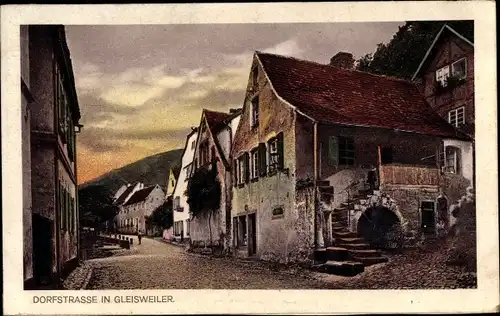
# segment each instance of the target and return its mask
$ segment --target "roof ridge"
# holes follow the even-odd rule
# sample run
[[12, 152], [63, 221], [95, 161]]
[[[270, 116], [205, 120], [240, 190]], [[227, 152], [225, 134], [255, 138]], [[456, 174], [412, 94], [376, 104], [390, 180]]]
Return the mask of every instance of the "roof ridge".
[[254, 52], [258, 55], [268, 55], [275, 56], [281, 58], [293, 60], [297, 61], [302, 62], [318, 65], [320, 66], [333, 68], [337, 70], [349, 72], [355, 72], [383, 78], [395, 81], [398, 81], [410, 84], [412, 84], [411, 81], [404, 79], [392, 76], [377, 74], [363, 71], [355, 69], [348, 69], [340, 67], [333, 66], [314, 61], [304, 59], [291, 56], [282, 55], [257, 51]]

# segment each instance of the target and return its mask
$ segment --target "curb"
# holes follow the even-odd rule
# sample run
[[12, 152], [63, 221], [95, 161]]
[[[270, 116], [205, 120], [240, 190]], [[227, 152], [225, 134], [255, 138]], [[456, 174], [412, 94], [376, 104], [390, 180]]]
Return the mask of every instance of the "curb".
[[79, 289], [80, 290], [85, 290], [87, 287], [93, 274], [93, 267], [89, 266], [89, 272], [88, 272], [86, 277], [82, 285]]

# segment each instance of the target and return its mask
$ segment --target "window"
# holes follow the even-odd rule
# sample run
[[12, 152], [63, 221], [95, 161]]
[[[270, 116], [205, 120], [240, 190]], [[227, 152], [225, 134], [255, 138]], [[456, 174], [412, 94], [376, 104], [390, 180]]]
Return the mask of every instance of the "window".
[[258, 126], [259, 122], [259, 98], [260, 97], [256, 96], [252, 99], [252, 118], [251, 123], [252, 121], [252, 127], [254, 127]]
[[209, 162], [209, 146], [207, 141], [204, 142], [204, 143], [200, 145], [200, 166], [203, 166]]
[[175, 182], [172, 178], [171, 182], [171, 186], [175, 186]]
[[436, 71], [436, 81], [439, 82], [444, 88], [447, 84], [447, 78], [449, 77], [450, 73], [450, 68], [447, 64], [447, 66], [441, 68]]
[[182, 209], [180, 207], [180, 197], [178, 196], [176, 196], [173, 201], [173, 209], [176, 211], [182, 211]]
[[459, 125], [465, 124], [465, 108], [463, 107], [462, 107], [449, 111], [448, 116], [448, 122], [452, 125], [456, 127], [461, 126]]
[[250, 165], [251, 167], [250, 171], [250, 175], [251, 179], [255, 179], [259, 177], [259, 153], [258, 148], [256, 148], [251, 151]]
[[281, 131], [275, 138], [271, 138], [268, 142], [268, 155], [269, 173], [272, 173], [278, 170], [282, 170], [284, 167], [284, 156], [283, 134]]
[[467, 75], [466, 62], [466, 58], [463, 58], [453, 63], [452, 64], [452, 75], [458, 79], [465, 79]]
[[193, 163], [189, 164], [185, 167], [186, 171], [186, 174], [185, 181], [188, 181], [190, 179], [191, 175], [192, 164]]
[[248, 166], [246, 158], [248, 154], [246, 153], [245, 153], [239, 157], [237, 161], [237, 184], [244, 184], [246, 179], [247, 171], [247, 166]]
[[196, 144], [196, 141], [192, 141], [191, 145], [191, 149], [194, 149]]
[[344, 137], [338, 137], [338, 143], [339, 161], [340, 166], [341, 165], [352, 166], [355, 164], [355, 154], [354, 141], [352, 138]]

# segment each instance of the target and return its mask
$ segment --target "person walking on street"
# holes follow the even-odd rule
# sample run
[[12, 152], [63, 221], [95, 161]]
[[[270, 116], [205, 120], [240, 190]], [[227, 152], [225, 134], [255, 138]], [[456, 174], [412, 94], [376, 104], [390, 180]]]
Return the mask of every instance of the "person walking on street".
[[138, 231], [138, 240], [139, 246], [141, 243], [142, 235], [140, 231]]

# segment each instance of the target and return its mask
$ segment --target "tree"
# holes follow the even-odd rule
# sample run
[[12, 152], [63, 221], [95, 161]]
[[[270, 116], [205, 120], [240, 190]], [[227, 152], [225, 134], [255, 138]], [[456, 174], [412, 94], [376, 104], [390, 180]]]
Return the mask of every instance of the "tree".
[[378, 44], [376, 50], [373, 54], [368, 54], [358, 59], [356, 69], [377, 74], [393, 76], [404, 79], [410, 79], [416, 70], [435, 37], [445, 23], [467, 38], [473, 40], [473, 21], [407, 21], [405, 25], [401, 26], [390, 41], [386, 44], [382, 43]]
[[221, 185], [218, 176], [217, 164], [214, 160], [209, 168], [205, 167], [200, 168], [195, 171], [188, 184], [188, 197], [187, 201], [189, 205], [191, 214], [195, 217], [201, 217], [207, 215], [210, 235], [210, 240], [212, 244], [211, 216], [220, 208], [221, 192]]
[[160, 227], [163, 229], [167, 229], [173, 226], [173, 222], [172, 197], [168, 197], [166, 201], [161, 205], [154, 210], [151, 215], [147, 217], [146, 222], [149, 224]]
[[105, 223], [113, 220], [119, 209], [113, 202], [112, 192], [102, 185], [91, 185], [79, 190], [78, 193], [79, 204], [80, 222], [83, 226], [92, 227], [96, 228]]

